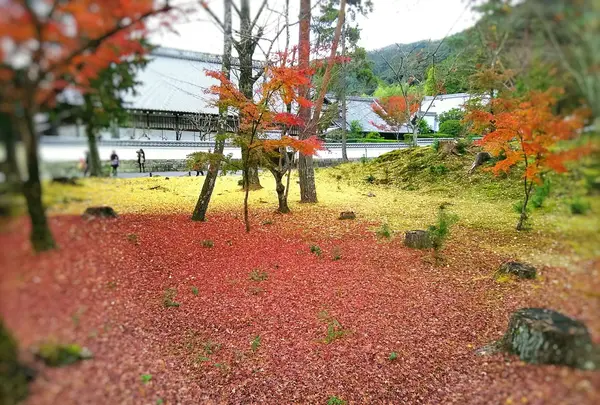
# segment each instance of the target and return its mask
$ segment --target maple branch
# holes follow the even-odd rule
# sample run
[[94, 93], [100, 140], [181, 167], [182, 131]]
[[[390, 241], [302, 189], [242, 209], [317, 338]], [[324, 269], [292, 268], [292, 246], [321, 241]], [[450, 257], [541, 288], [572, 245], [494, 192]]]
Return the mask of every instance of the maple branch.
[[[225, 25], [224, 24], [220, 19], [212, 10], [205, 1], [200, 1], [200, 4], [202, 7], [209, 15], [220, 28], [225, 29]], [[236, 8], [234, 3], [232, 0], [232, 6], [233, 4], [235, 9]]]
[[159, 9], [149, 11], [143, 14], [137, 19], [132, 21], [127, 24], [123, 25], [118, 24], [112, 29], [97, 38], [86, 41], [86, 44], [71, 52], [66, 58], [61, 61], [56, 63], [50, 67], [34, 81], [34, 85], [36, 86], [51, 72], [69, 64], [75, 58], [88, 50], [94, 50], [102, 44], [106, 40], [112, 36], [124, 30], [128, 29], [149, 17], [158, 14], [169, 11], [172, 9], [168, 0], [167, 0], [166, 5]]

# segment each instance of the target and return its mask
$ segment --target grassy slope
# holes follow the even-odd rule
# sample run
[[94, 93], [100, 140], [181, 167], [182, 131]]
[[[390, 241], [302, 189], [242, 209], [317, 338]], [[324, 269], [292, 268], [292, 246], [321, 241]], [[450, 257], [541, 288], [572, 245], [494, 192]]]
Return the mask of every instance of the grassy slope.
[[[514, 230], [517, 218], [512, 205], [522, 199], [520, 179], [517, 174], [506, 176], [494, 176], [487, 171], [479, 169], [471, 176], [467, 172], [473, 160], [473, 154], [443, 156], [430, 148], [419, 149], [394, 151], [365, 164], [347, 164], [326, 170], [325, 176], [341, 185], [376, 192], [378, 200], [385, 200], [384, 204], [378, 203], [376, 215], [380, 215], [395, 228], [406, 229], [413, 227], [423, 227], [433, 220], [437, 205], [442, 202], [451, 202], [453, 211], [459, 215], [461, 225], [482, 236], [481, 243], [493, 250], [499, 249], [511, 253], [516, 250], [521, 255], [537, 251], [535, 256], [541, 261], [548, 261], [538, 255], [544, 252], [555, 265], [568, 250], [582, 257], [600, 257], [600, 218], [597, 214], [600, 210], [600, 199], [586, 193], [584, 173], [590, 175], [589, 160], [584, 168], [582, 164], [569, 174], [549, 176], [552, 186], [550, 196], [544, 203], [543, 207], [532, 211], [531, 224], [533, 228], [530, 232], [519, 233]], [[592, 209], [587, 215], [571, 215], [569, 205], [573, 196], [580, 196], [591, 203]]]

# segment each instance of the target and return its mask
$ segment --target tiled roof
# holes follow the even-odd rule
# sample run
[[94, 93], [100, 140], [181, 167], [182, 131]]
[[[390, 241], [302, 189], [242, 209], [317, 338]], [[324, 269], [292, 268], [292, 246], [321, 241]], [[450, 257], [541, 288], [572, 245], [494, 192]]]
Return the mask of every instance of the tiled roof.
[[[211, 114], [216, 114], [218, 110], [214, 103], [214, 96], [206, 93], [207, 89], [218, 82], [214, 79], [206, 76], [205, 71], [210, 70], [221, 70], [221, 56], [204, 53], [180, 50], [169, 48], [157, 48], [151, 53], [150, 60], [146, 66], [138, 75], [137, 80], [141, 83], [136, 89], [136, 95], [129, 94], [126, 98], [129, 108], [134, 109], [195, 113], [199, 112]], [[237, 81], [237, 71], [234, 66], [239, 66], [238, 59], [232, 58], [232, 81]], [[260, 69], [260, 62], [255, 62], [255, 67]]]

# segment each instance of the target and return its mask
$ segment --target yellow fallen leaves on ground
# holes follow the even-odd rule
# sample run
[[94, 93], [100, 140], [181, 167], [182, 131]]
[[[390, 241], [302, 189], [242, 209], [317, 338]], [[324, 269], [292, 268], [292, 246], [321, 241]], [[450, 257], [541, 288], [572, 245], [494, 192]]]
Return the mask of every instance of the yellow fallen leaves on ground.
[[[532, 215], [533, 231], [517, 233], [514, 229], [516, 217], [510, 200], [495, 200], [474, 198], [471, 192], [451, 197], [443, 193], [403, 190], [393, 186], [383, 186], [336, 179], [327, 169], [317, 171], [318, 204], [307, 206], [299, 203], [299, 189], [296, 176], [291, 176], [289, 200], [291, 211], [317, 210], [321, 207], [342, 211], [354, 211], [359, 219], [388, 224], [396, 234], [413, 229], [425, 229], [434, 222], [438, 206], [443, 202], [451, 203], [450, 210], [458, 215], [459, 222], [453, 238], [468, 238], [473, 243], [490, 250], [508, 254], [534, 256], [529, 258], [537, 262], [555, 261], [572, 261], [564, 256], [567, 249], [571, 249], [583, 257], [600, 257], [598, 249], [600, 245], [600, 218], [593, 213], [600, 209], [598, 201], [593, 202], [592, 213], [585, 216], [572, 216], [566, 209], [538, 210]], [[183, 177], [161, 177], [126, 179], [94, 178], [81, 179], [81, 186], [46, 184], [44, 190], [44, 199], [51, 215], [64, 214], [80, 214], [91, 205], [110, 205], [120, 214], [132, 213], [141, 214], [191, 214], [205, 177]], [[237, 210], [241, 213], [244, 194], [238, 184], [242, 176], [220, 176], [217, 181], [209, 211]], [[250, 193], [250, 210], [276, 210], [277, 198], [274, 181], [268, 172], [261, 175], [262, 189]]]

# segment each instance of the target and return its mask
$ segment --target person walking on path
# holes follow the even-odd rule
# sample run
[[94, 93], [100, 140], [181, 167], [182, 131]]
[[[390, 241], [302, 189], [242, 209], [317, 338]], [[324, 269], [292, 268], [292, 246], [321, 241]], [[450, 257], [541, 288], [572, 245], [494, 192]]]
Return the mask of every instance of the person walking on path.
[[111, 155], [110, 158], [112, 170], [112, 175], [115, 177], [117, 177], [117, 170], [119, 166], [119, 158], [115, 151], [113, 150]]
[[137, 153], [139, 169], [140, 174], [141, 173], [145, 172], [145, 152], [142, 150], [144, 149], [140, 149]]
[[90, 155], [89, 151], [86, 151], [85, 154], [85, 158], [80, 160], [80, 167], [83, 172], [83, 177], [87, 177], [88, 173], [90, 169]]

